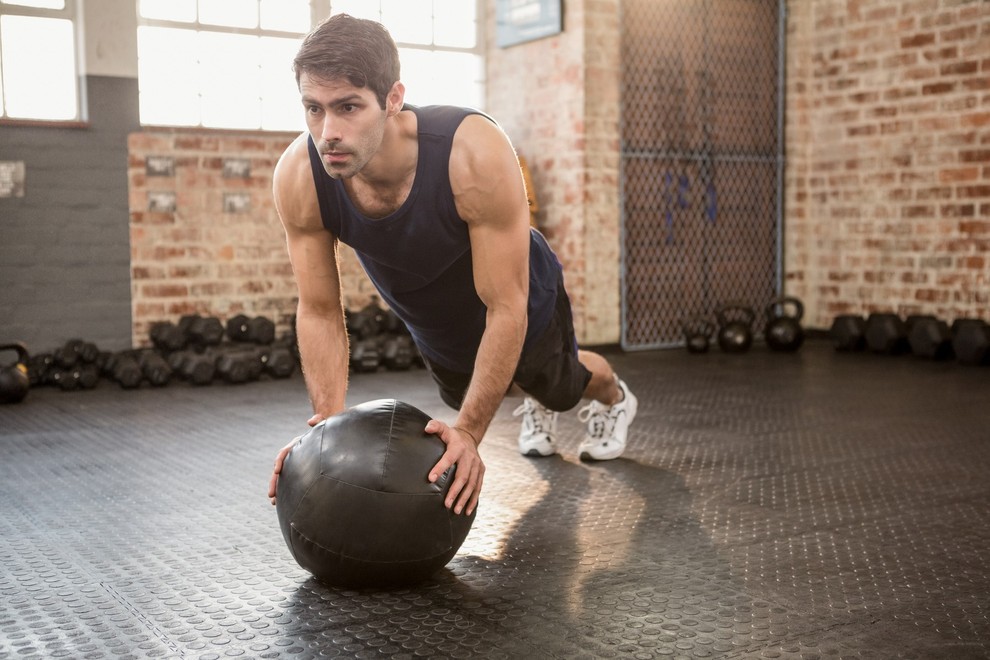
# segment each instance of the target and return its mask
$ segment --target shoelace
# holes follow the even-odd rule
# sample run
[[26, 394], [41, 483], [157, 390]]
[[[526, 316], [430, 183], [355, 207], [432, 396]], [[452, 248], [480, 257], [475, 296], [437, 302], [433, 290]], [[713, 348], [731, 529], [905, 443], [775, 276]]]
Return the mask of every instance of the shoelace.
[[612, 407], [606, 406], [596, 401], [592, 401], [581, 409], [578, 414], [578, 420], [584, 423], [588, 423], [589, 436], [597, 440], [611, 435], [618, 417], [618, 412]]
[[552, 420], [552, 413], [549, 413], [538, 404], [529, 399], [525, 399], [523, 403], [514, 410], [513, 416], [524, 415], [524, 423], [536, 433], [544, 433], [544, 423], [549, 416]]

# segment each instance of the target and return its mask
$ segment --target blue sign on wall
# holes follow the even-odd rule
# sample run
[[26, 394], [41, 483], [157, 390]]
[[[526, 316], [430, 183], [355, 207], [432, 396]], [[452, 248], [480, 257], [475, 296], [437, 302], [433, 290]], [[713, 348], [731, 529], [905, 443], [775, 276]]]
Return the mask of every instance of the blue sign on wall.
[[505, 47], [542, 38], [562, 32], [562, 0], [496, 0], [496, 42], [499, 47]]

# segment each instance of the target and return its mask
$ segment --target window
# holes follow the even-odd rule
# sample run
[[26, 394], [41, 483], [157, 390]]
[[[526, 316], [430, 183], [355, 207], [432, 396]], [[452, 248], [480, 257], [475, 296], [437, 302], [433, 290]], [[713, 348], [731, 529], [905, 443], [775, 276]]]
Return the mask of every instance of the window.
[[239, 129], [304, 130], [305, 122], [291, 65], [301, 41], [313, 23], [329, 13], [345, 13], [383, 22], [398, 43], [408, 102], [419, 104], [446, 103], [482, 107], [484, 83], [476, 0], [234, 0], [139, 0], [138, 55], [141, 124], [150, 125], [193, 126]]
[[71, 121], [80, 119], [78, 76], [76, 55], [75, 0], [0, 0], [0, 117], [13, 119]]
[[300, 130], [304, 125], [291, 65], [300, 40], [311, 28], [310, 0], [139, 0], [138, 46], [140, 117], [143, 124], [274, 130]]
[[406, 101], [415, 104], [450, 104], [484, 108], [484, 66], [478, 17], [478, 3], [472, 0], [332, 0], [332, 13], [344, 13], [381, 22], [389, 30], [399, 47], [402, 79], [406, 87]]

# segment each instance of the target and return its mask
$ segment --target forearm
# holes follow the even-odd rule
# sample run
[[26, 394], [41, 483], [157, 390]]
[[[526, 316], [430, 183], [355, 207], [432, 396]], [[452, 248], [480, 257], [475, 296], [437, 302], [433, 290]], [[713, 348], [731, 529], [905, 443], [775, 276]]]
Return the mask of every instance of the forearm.
[[453, 426], [467, 432], [479, 443], [495, 415], [509, 388], [520, 356], [526, 332], [527, 322], [525, 311], [520, 313], [506, 310], [502, 312], [490, 312], [475, 362], [474, 374], [455, 422]]
[[344, 410], [348, 379], [348, 342], [342, 315], [324, 314], [309, 310], [300, 305], [297, 314], [296, 329], [303, 372], [314, 412], [325, 418]]

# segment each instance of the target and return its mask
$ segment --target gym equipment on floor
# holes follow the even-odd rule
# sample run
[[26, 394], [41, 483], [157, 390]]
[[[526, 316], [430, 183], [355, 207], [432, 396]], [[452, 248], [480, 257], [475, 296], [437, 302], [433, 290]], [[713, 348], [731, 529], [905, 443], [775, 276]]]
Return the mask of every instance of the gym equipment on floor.
[[805, 334], [800, 322], [803, 317], [804, 311], [803, 303], [797, 298], [792, 296], [781, 296], [770, 302], [766, 309], [767, 323], [765, 329], [765, 341], [772, 350], [780, 352], [792, 352], [798, 350], [804, 342]]
[[0, 345], [0, 353], [14, 352], [15, 356], [13, 361], [0, 366], [0, 403], [17, 403], [23, 401], [26, 397], [31, 385], [28, 366], [30, 357], [27, 347], [22, 342], [14, 342]]
[[285, 459], [277, 485], [276, 512], [285, 543], [299, 565], [327, 584], [345, 587], [396, 587], [424, 581], [452, 560], [474, 522], [475, 512], [457, 514], [443, 504], [457, 466], [453, 466], [431, 484], [428, 475], [447, 447], [437, 436], [423, 432], [430, 416], [410, 405], [389, 398], [356, 405], [324, 421], [299, 438]]
[[752, 327], [755, 320], [755, 313], [751, 307], [738, 303], [724, 303], [716, 312], [716, 318], [719, 326], [718, 333], [718, 344], [725, 353], [744, 353], [750, 349], [753, 339], [753, 331]]

